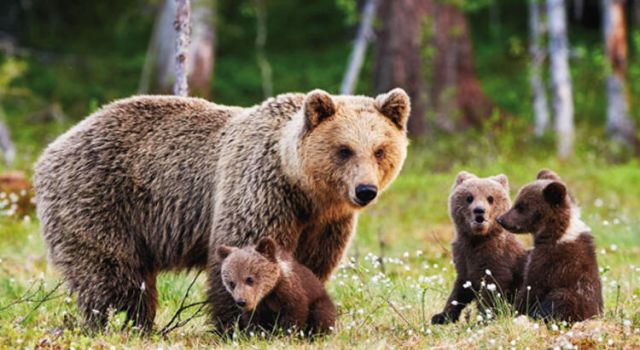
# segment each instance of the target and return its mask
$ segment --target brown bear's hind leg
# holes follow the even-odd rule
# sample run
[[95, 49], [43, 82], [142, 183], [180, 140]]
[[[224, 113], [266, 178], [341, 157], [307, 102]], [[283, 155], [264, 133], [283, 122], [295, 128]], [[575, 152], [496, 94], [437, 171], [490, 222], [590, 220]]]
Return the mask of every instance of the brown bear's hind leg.
[[157, 296], [155, 281], [155, 275], [144, 276], [136, 270], [118, 264], [115, 259], [103, 257], [96, 262], [90, 262], [86, 256], [81, 264], [77, 264], [71, 269], [67, 268], [65, 274], [73, 290], [78, 294], [77, 301], [78, 309], [83, 313], [87, 326], [94, 331], [104, 330], [111, 310], [118, 312], [123, 311], [127, 313], [127, 324], [132, 320], [134, 326], [148, 331], [152, 328], [156, 310]]

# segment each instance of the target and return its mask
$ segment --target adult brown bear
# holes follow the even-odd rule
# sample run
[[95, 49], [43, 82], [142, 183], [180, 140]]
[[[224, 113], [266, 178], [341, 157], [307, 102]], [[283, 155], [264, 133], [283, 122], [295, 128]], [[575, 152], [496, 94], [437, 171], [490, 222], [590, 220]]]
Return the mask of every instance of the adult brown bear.
[[407, 146], [406, 127], [410, 109], [409, 98], [403, 90], [396, 89], [375, 99], [356, 96], [332, 96], [318, 89], [306, 94], [283, 94], [250, 108], [226, 107], [199, 99], [163, 96], [139, 96], [115, 102], [104, 107], [61, 136], [46, 149], [34, 169], [38, 213], [52, 262], [60, 268], [71, 290], [77, 292], [77, 304], [91, 327], [100, 328], [105, 324], [109, 308], [126, 312], [129, 319], [147, 330], [153, 325], [157, 300], [155, 282], [160, 271], [207, 268], [209, 275], [209, 297], [212, 308], [212, 318], [219, 330], [226, 330], [238, 316], [238, 309], [220, 281], [220, 264], [210, 257], [221, 244], [241, 247], [253, 244], [268, 233], [276, 232], [273, 239], [323, 281], [327, 280], [342, 256], [355, 229], [358, 212], [373, 201], [397, 176], [405, 159]]

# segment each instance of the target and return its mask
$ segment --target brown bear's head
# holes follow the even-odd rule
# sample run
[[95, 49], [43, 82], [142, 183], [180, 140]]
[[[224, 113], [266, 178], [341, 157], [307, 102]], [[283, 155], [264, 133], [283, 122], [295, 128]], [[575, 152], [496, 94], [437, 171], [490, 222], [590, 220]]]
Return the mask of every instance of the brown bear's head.
[[297, 159], [298, 174], [308, 189], [316, 195], [319, 203], [345, 204], [354, 209], [360, 209], [371, 203], [390, 183], [398, 175], [405, 159], [408, 142], [407, 135], [407, 122], [410, 111], [410, 101], [408, 95], [401, 89], [395, 89], [374, 99], [360, 96], [332, 96], [322, 90], [314, 90], [306, 95], [303, 106], [299, 136], [295, 142], [297, 152], [291, 156]]
[[574, 233], [578, 234], [580, 230], [589, 230], [579, 219], [579, 214], [574, 211], [573, 200], [569, 194], [566, 186], [557, 174], [549, 170], [543, 170], [538, 173], [536, 181], [528, 184], [519, 190], [512, 208], [503, 215], [498, 218], [498, 222], [506, 229], [514, 233], [533, 233], [536, 237], [536, 241], [550, 239], [554, 241], [560, 239], [562, 235], [569, 232], [569, 225], [573, 223]]
[[462, 233], [474, 235], [486, 235], [494, 231], [498, 227], [495, 221], [497, 217], [507, 211], [510, 205], [508, 178], [502, 174], [487, 178], [480, 178], [470, 173], [463, 171], [458, 174], [456, 178], [449, 197], [449, 211], [451, 218]]
[[263, 298], [271, 292], [276, 285], [281, 275], [281, 268], [277, 257], [278, 249], [274, 240], [270, 238], [262, 238], [257, 245], [243, 248], [238, 248], [222, 245], [218, 247], [217, 252], [218, 258], [222, 260], [221, 271], [222, 281], [225, 287], [232, 296], [237, 306], [244, 311], [253, 311]]

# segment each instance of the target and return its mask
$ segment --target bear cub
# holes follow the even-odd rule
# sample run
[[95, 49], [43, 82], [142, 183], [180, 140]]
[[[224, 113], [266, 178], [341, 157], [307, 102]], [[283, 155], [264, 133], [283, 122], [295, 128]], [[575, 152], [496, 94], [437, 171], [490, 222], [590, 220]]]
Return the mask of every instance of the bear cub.
[[578, 322], [602, 313], [603, 305], [601, 290], [601, 284], [593, 239], [588, 226], [580, 220], [580, 213], [565, 185], [558, 175], [549, 170], [541, 170], [537, 176], [537, 180], [523, 187], [519, 192], [511, 209], [497, 220], [506, 229], [515, 233], [532, 233], [534, 240], [534, 248], [530, 255], [525, 269], [524, 286], [519, 295], [520, 311], [536, 318]]
[[508, 178], [503, 174], [487, 178], [480, 178], [465, 171], [458, 173], [449, 197], [449, 214], [455, 226], [455, 237], [452, 245], [453, 259], [457, 275], [452, 291], [442, 312], [432, 317], [432, 324], [443, 324], [449, 322], [456, 322], [465, 306], [477, 299], [478, 307], [482, 309], [495, 306], [494, 302], [498, 293], [509, 302], [515, 298], [517, 289], [521, 286], [527, 253], [518, 240], [495, 222], [496, 218], [508, 210], [510, 203]]
[[336, 317], [336, 309], [321, 281], [306, 267], [299, 263], [289, 254], [280, 248], [272, 238], [267, 237], [262, 239], [254, 246], [239, 248], [222, 245], [217, 248], [217, 255], [221, 261], [221, 275], [223, 284], [242, 312], [240, 325], [243, 329], [254, 328], [270, 331], [280, 328], [286, 331], [293, 328], [297, 331], [303, 331], [307, 334], [327, 334], [334, 328]]

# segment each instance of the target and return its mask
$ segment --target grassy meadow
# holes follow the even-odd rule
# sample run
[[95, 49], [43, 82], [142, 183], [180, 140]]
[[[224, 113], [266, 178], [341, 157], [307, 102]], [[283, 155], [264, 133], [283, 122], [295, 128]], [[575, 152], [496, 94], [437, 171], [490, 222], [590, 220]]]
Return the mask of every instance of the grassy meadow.
[[[327, 286], [340, 312], [335, 334], [312, 341], [293, 336], [274, 336], [262, 334], [245, 334], [227, 340], [211, 334], [205, 313], [200, 313], [181, 326], [164, 335], [160, 334], [163, 327], [169, 323], [182, 303], [196, 302], [204, 299], [205, 277], [201, 274], [185, 301], [185, 294], [195, 275], [169, 273], [159, 276], [159, 306], [154, 333], [143, 337], [134, 329], [122, 329], [123, 315], [114, 315], [107, 330], [100, 334], [91, 334], [82, 330], [73, 295], [69, 295], [54, 267], [48, 264], [36, 217], [32, 214], [25, 217], [2, 217], [0, 224], [0, 348], [56, 349], [171, 348], [342, 348], [393, 349], [440, 348], [480, 349], [490, 348], [543, 349], [552, 347], [614, 349], [640, 347], [640, 216], [640, 173], [637, 161], [619, 163], [605, 162], [601, 156], [606, 151], [596, 137], [587, 143], [571, 161], [559, 162], [545, 141], [497, 140], [477, 134], [442, 139], [437, 136], [412, 144], [403, 173], [376, 204], [364, 212], [347, 256]], [[544, 167], [555, 169], [569, 185], [581, 204], [583, 220], [592, 227], [596, 240], [605, 301], [605, 313], [601, 318], [571, 326], [566, 324], [547, 324], [522, 317], [516, 319], [508, 308], [492, 314], [468, 306], [457, 325], [430, 326], [430, 318], [443, 307], [455, 277], [450, 252], [452, 229], [447, 212], [447, 196], [456, 173], [464, 169], [485, 177], [503, 172], [509, 175], [513, 197], [519, 187], [534, 178], [538, 170]], [[190, 308], [179, 317], [186, 321], [197, 308]], [[523, 235], [523, 241], [530, 247], [530, 240]]]

